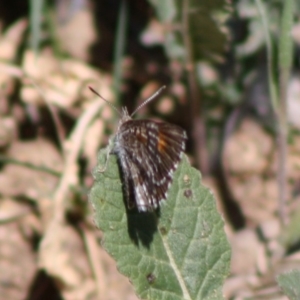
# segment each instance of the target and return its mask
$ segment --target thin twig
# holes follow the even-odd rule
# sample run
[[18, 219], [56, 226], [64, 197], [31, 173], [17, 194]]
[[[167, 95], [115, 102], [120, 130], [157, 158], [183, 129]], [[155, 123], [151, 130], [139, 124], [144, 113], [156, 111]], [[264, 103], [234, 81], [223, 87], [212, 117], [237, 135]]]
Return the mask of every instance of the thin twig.
[[83, 114], [78, 121], [75, 128], [68, 139], [65, 142], [64, 153], [63, 157], [65, 162], [62, 177], [58, 187], [54, 195], [55, 206], [54, 210], [55, 215], [64, 215], [65, 208], [65, 204], [64, 200], [66, 199], [72, 185], [77, 184], [78, 180], [76, 172], [78, 168], [78, 159], [85, 136], [86, 131], [92, 121], [96, 118], [99, 113], [100, 109], [103, 106], [104, 102], [99, 100], [90, 105], [89, 107]]
[[279, 210], [282, 222], [284, 225], [288, 223], [287, 206], [287, 172], [288, 174], [287, 165], [287, 138], [288, 134], [287, 113], [287, 88], [291, 70], [293, 47], [293, 42], [290, 35], [293, 24], [294, 4], [294, 0], [286, 0], [283, 4], [283, 9], [281, 21], [281, 30], [279, 48], [279, 61], [278, 59], [280, 90], [280, 100], [278, 110], [279, 123], [278, 138], [278, 144], [279, 160], [278, 171], [279, 193]]
[[278, 91], [277, 84], [278, 84], [275, 78], [275, 72], [273, 60], [273, 49], [271, 39], [270, 30], [268, 25], [269, 23], [270, 25], [268, 16], [264, 6], [263, 5], [261, 1], [262, 0], [256, 0], [256, 4], [262, 21], [263, 29], [266, 41], [267, 57], [268, 79], [268, 84], [271, 100], [271, 104], [274, 112], [276, 113], [278, 109]]
[[48, 99], [46, 95], [35, 81], [35, 80], [27, 75], [26, 75], [29, 80], [30, 80], [32, 84], [40, 94], [46, 105], [50, 113], [54, 123], [54, 125], [56, 129], [57, 134], [60, 147], [62, 149], [63, 142], [65, 138], [65, 131], [61, 121], [56, 110], [49, 99]]
[[96, 288], [97, 286], [98, 299], [102, 299], [105, 298], [106, 292], [107, 291], [105, 282], [105, 278], [107, 277], [103, 270], [103, 269], [99, 260], [99, 254], [98, 256], [99, 251], [103, 251], [104, 250], [100, 249], [95, 237], [95, 233], [90, 229], [85, 225], [87, 224], [82, 223], [80, 227], [81, 227], [85, 244], [91, 268], [93, 272], [95, 278]]
[[34, 164], [28, 162], [24, 162], [8, 157], [1, 155], [0, 156], [0, 162], [6, 163], [13, 164], [25, 167], [31, 169], [43, 172], [45, 172], [58, 177], [61, 175], [61, 172], [59, 172], [45, 166], [38, 166]]

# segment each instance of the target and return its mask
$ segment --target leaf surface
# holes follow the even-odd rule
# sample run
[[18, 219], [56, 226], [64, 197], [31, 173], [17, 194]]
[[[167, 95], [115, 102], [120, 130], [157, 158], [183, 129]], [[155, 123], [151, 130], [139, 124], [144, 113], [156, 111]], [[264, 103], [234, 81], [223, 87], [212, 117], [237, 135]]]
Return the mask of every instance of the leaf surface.
[[286, 295], [288, 296], [290, 300], [296, 300], [300, 299], [300, 284], [299, 286], [300, 278], [300, 270], [295, 270], [279, 275], [277, 279], [279, 285], [285, 294]]
[[217, 210], [212, 192], [201, 184], [200, 172], [191, 167], [185, 155], [174, 175], [173, 182], [168, 194], [168, 198], [161, 206], [160, 211], [152, 212], [139, 212], [134, 209], [128, 210], [123, 196], [122, 181], [115, 154], [110, 156], [108, 166], [104, 173], [97, 172], [105, 162], [106, 151], [102, 150], [99, 154], [99, 163], [94, 172], [95, 182], [90, 194], [90, 200], [95, 210], [95, 224], [104, 232], [103, 246], [116, 260], [120, 272], [129, 278], [133, 285], [138, 296], [142, 299], [160, 300], [205, 299], [223, 299], [222, 294], [223, 281], [229, 273], [230, 249], [223, 228], [223, 221]]

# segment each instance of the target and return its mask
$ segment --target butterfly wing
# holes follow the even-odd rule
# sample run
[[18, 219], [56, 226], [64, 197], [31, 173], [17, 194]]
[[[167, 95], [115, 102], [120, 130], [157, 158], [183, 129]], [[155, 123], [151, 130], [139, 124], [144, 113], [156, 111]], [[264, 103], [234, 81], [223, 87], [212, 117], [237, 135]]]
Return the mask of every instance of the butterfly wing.
[[[129, 191], [128, 185], [132, 185], [132, 189], [134, 193], [135, 203], [139, 211], [144, 211], [156, 209], [161, 201], [166, 199], [168, 189], [172, 181], [172, 176], [178, 165], [185, 147], [185, 142], [187, 138], [184, 130], [177, 126], [166, 123], [160, 123], [149, 120], [129, 120], [120, 125], [116, 138], [115, 151], [118, 154], [124, 177], [125, 186], [125, 190]], [[126, 192], [128, 199], [131, 193]]]

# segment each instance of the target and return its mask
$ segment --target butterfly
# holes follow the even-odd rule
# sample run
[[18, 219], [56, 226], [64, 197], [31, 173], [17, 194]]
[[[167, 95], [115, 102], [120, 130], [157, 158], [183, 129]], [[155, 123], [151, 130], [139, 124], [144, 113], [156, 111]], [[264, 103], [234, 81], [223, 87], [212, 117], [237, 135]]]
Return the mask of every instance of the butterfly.
[[144, 101], [130, 116], [125, 106], [120, 113], [110, 102], [105, 99], [92, 88], [89, 88], [112, 107], [121, 116], [115, 135], [110, 139], [107, 154], [105, 166], [98, 171], [104, 172], [107, 166], [109, 155], [113, 154], [117, 155], [118, 161], [121, 168], [124, 188], [128, 208], [136, 207], [139, 212], [152, 211], [156, 209], [167, 197], [167, 193], [173, 179], [173, 173], [177, 168], [185, 149], [185, 143], [187, 139], [186, 132], [181, 128], [172, 124], [145, 119], [136, 120], [132, 119], [133, 115], [142, 107], [154, 99], [165, 87], [165, 85]]

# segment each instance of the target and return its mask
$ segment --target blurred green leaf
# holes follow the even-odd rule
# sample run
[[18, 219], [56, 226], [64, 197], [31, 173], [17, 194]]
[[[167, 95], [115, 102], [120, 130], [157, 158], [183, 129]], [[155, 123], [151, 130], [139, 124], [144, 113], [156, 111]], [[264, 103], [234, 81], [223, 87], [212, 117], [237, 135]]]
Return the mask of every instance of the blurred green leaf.
[[31, 41], [31, 47], [33, 51], [37, 54], [38, 53], [39, 47], [41, 40], [41, 25], [43, 14], [44, 0], [31, 0], [30, 3], [30, 21]]
[[125, 0], [121, 2], [119, 13], [118, 22], [115, 38], [114, 54], [113, 73], [113, 89], [117, 102], [119, 102], [120, 96], [120, 92], [122, 84], [122, 61], [124, 58], [127, 37], [128, 15], [128, 11], [127, 4]]
[[280, 237], [280, 241], [283, 246], [287, 249], [294, 246], [295, 245], [300, 242], [300, 210], [298, 209], [294, 211], [294, 212], [289, 223], [283, 229]]
[[133, 209], [127, 210], [122, 191], [122, 183], [115, 155], [111, 155], [107, 169], [103, 174], [96, 171], [105, 163], [106, 150], [101, 150], [98, 159], [99, 164], [94, 172], [95, 182], [90, 194], [90, 200], [95, 210], [95, 224], [104, 232], [103, 246], [116, 260], [120, 272], [129, 277], [140, 299], [168, 299], [172, 300], [193, 299], [222, 299], [222, 284], [229, 272], [230, 250], [223, 228], [224, 223], [216, 208], [215, 200], [211, 191], [201, 185], [200, 173], [190, 166], [185, 156], [174, 174], [174, 179], [169, 191], [168, 199], [162, 204], [160, 212], [146, 212], [140, 213]]
[[[149, 0], [153, 7], [154, 7], [159, 20], [165, 25], [166, 31], [165, 48], [169, 57], [176, 58], [185, 59], [186, 52], [183, 40], [183, 35], [189, 34], [192, 42], [192, 50], [195, 62], [202, 59], [216, 60], [221, 56], [226, 48], [229, 35], [228, 30], [225, 24], [231, 12], [231, 6], [228, 0], [215, 0], [207, 1], [187, 0], [180, 1], [176, 0], [161, 1], [155, 0]], [[189, 32], [184, 32], [183, 23], [183, 6], [188, 1], [188, 12], [189, 10], [188, 22]]]
[[299, 300], [300, 298], [300, 284], [299, 286], [300, 279], [300, 270], [295, 270], [282, 274], [280, 274], [277, 279], [279, 285], [283, 291], [285, 295], [287, 295], [290, 300]]
[[272, 47], [271, 43], [275, 38], [278, 33], [280, 19], [281, 5], [278, 5], [277, 1], [264, 1], [260, 0], [252, 1], [248, 0], [238, 1], [236, 7], [236, 11], [239, 18], [248, 24], [247, 29], [249, 33], [244, 40], [235, 47], [237, 57], [242, 58], [247, 57], [253, 55], [263, 47], [267, 44], [267, 47]]

